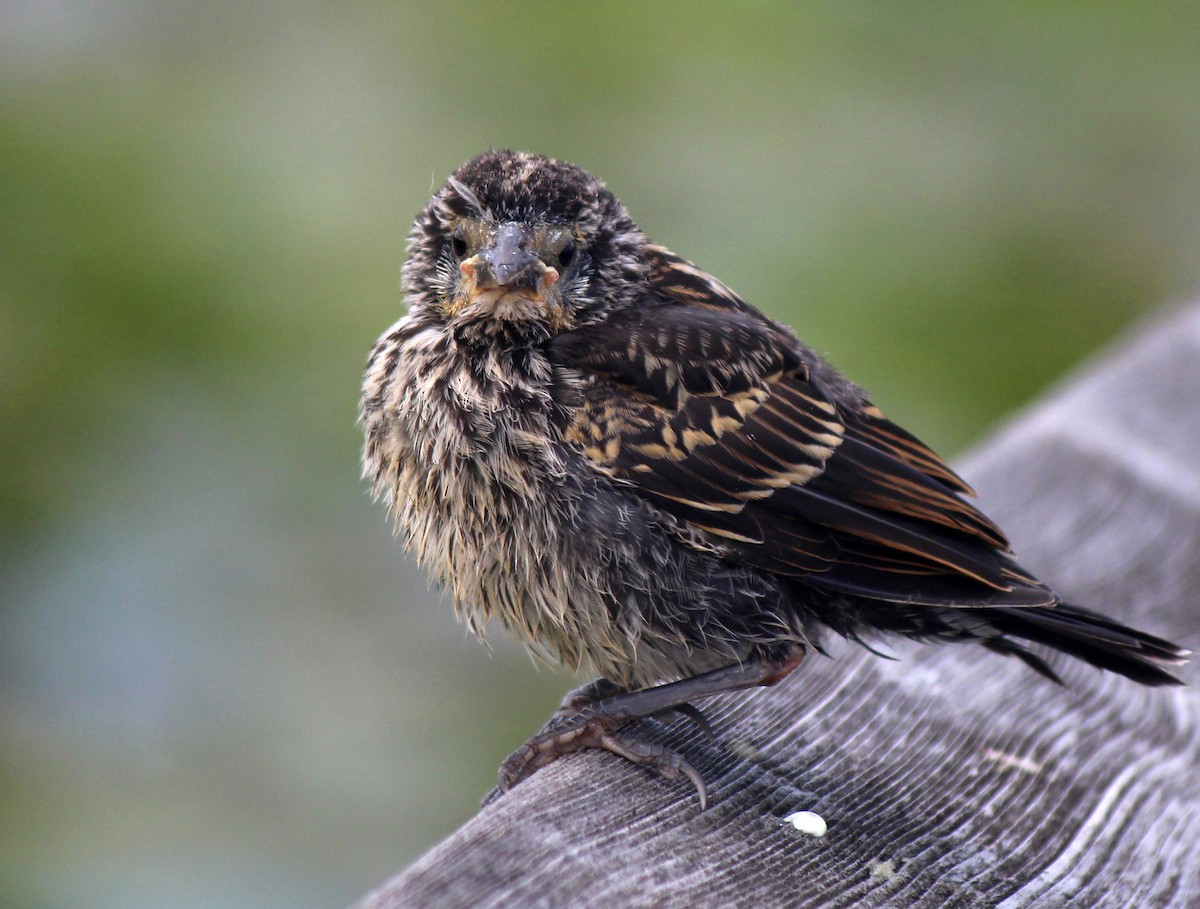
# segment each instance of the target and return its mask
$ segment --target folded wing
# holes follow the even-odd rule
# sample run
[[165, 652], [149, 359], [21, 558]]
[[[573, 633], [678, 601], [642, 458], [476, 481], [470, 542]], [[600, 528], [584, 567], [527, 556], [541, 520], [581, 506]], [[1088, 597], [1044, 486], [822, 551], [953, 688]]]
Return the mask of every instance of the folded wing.
[[999, 529], [962, 497], [971, 490], [925, 445], [889, 421], [854, 388], [841, 381], [785, 328], [757, 313], [724, 286], [661, 248], [655, 270], [656, 297], [637, 309], [616, 313], [603, 323], [560, 335], [550, 346], [554, 359], [584, 375], [583, 395], [564, 431], [590, 465], [747, 563], [829, 590], [900, 603], [963, 606], [1053, 606], [1056, 596], [1016, 564]]

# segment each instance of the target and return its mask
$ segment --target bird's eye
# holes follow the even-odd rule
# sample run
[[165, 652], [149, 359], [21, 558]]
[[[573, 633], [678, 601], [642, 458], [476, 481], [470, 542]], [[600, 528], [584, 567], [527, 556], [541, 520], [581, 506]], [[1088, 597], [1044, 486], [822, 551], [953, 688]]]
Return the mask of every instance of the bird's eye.
[[468, 250], [468, 242], [461, 228], [457, 228], [451, 238], [451, 248], [454, 254], [457, 258], [462, 259], [466, 254]]
[[568, 240], [567, 242], [558, 253], [558, 260], [560, 265], [565, 268], [570, 266], [575, 258], [577, 250], [576, 244], [574, 240]]

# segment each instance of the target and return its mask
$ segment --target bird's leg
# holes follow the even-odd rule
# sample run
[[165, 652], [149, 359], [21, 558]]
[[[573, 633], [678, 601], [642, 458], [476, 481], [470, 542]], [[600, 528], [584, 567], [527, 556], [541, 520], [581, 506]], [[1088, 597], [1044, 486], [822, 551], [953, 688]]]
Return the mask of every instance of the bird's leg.
[[[591, 682], [569, 691], [563, 698], [559, 706], [544, 728], [549, 728], [560, 720], [578, 713], [583, 709], [605, 699], [627, 693], [627, 689], [605, 678], [599, 678]], [[714, 731], [701, 711], [688, 702], [664, 709], [654, 714], [654, 718], [667, 723], [681, 716], [692, 720], [710, 741], [715, 741], [716, 737]]]
[[[703, 810], [707, 804], [706, 786], [698, 771], [679, 754], [663, 745], [642, 741], [628, 733], [619, 733], [620, 728], [634, 720], [671, 710], [693, 716], [689, 701], [758, 686], [775, 684], [799, 665], [805, 652], [803, 647], [796, 645], [781, 653], [756, 655], [745, 661], [675, 682], [636, 691], [622, 692], [612, 683], [602, 680], [568, 695], [563, 706], [543, 729], [509, 757], [500, 767], [498, 789], [504, 792], [563, 755], [587, 748], [597, 748], [609, 751], [639, 765], [648, 767], [669, 780], [685, 775], [697, 789]], [[614, 689], [619, 692], [593, 701], [586, 695]]]
[[606, 698], [626, 693], [627, 689], [602, 677], [567, 692], [556, 711], [546, 725], [551, 725], [556, 721], [579, 712], [583, 708]]

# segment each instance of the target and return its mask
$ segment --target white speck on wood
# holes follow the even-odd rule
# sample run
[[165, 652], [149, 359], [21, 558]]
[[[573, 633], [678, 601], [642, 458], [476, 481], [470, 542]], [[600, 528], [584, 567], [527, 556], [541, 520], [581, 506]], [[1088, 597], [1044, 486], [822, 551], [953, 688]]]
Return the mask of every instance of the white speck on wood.
[[796, 812], [786, 817], [785, 821], [791, 824], [798, 831], [819, 838], [825, 836], [828, 828], [825, 819], [815, 812], [805, 810]]
[[749, 741], [742, 739], [731, 739], [728, 744], [731, 751], [739, 757], [747, 761], [760, 761], [764, 759], [763, 753]]
[[986, 759], [1006, 767], [1031, 774], [1036, 774], [1042, 771], [1043, 767], [1041, 763], [1017, 755], [1013, 755], [996, 749], [988, 749], [985, 754]]
[[889, 859], [872, 862], [869, 868], [869, 872], [872, 877], [890, 880], [895, 874], [896, 869], [895, 862]]

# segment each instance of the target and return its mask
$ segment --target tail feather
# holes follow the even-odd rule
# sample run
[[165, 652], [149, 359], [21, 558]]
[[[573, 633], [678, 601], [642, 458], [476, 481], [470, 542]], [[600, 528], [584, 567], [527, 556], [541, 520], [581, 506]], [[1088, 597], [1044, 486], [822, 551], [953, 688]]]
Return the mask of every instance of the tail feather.
[[[1185, 684], [1162, 667], [1184, 664], [1190, 652], [1166, 640], [1138, 631], [1092, 611], [1066, 604], [1053, 607], [1015, 608], [1000, 607], [988, 610], [991, 626], [1005, 635], [1050, 647], [1081, 659], [1096, 667], [1117, 673], [1140, 683], [1152, 686]], [[990, 649], [1017, 656], [1043, 675], [1058, 680], [1056, 674], [1039, 658], [1011, 640], [995, 639], [986, 643]]]
[[999, 654], [1016, 657], [1036, 672], [1054, 683], [1061, 685], [1065, 684], [1059, 675], [1049, 664], [1046, 660], [1020, 644], [1005, 637], [996, 637], [982, 641], [983, 646], [992, 651]]

